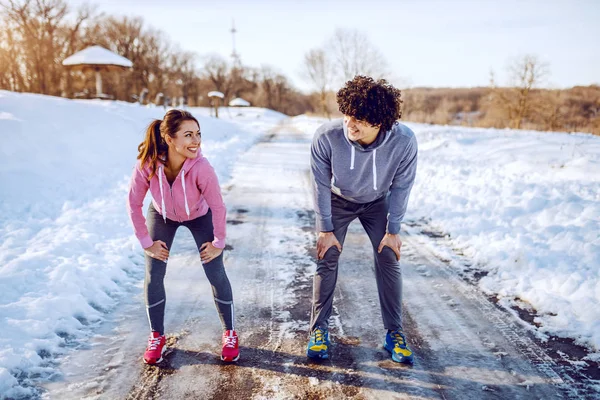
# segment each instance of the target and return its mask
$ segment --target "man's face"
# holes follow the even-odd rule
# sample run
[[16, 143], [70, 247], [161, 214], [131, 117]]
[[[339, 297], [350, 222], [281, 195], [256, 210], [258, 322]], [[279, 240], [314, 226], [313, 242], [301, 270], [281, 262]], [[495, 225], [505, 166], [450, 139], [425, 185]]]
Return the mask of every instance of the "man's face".
[[363, 145], [367, 145], [373, 142], [377, 136], [380, 130], [379, 126], [374, 126], [365, 121], [358, 120], [352, 116], [348, 116], [344, 115], [344, 123], [347, 128], [348, 136], [349, 140], [353, 141], [357, 141]]

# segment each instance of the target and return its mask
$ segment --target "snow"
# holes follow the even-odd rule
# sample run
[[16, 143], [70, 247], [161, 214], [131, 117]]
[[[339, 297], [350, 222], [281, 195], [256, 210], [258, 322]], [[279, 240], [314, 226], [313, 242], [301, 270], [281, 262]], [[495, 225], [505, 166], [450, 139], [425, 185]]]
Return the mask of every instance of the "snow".
[[[417, 136], [419, 147], [419, 163], [416, 181], [411, 194], [406, 220], [425, 220], [434, 228], [450, 235], [450, 245], [472, 260], [479, 269], [487, 273], [478, 283], [488, 294], [497, 295], [505, 305], [516, 299], [527, 302], [537, 310], [536, 323], [541, 324], [540, 331], [555, 335], [574, 338], [580, 343], [600, 349], [600, 137], [591, 135], [441, 126], [407, 123]], [[310, 135], [326, 120], [301, 116], [293, 119], [293, 125]]]
[[209, 93], [208, 91], [208, 96], [211, 97], [215, 97], [224, 98], [224, 94], [222, 92], [216, 91], [210, 91]]
[[85, 65], [112, 65], [130, 68], [133, 66], [132, 62], [126, 58], [100, 46], [95, 45], [78, 52], [66, 58], [62, 64], [66, 66]]
[[598, 349], [600, 344], [600, 138], [590, 135], [474, 129], [410, 125], [417, 133], [420, 146], [419, 174], [408, 206], [413, 218], [427, 218], [435, 226], [452, 237], [451, 242], [488, 274], [479, 283], [482, 289], [503, 299], [519, 299], [532, 305], [540, 316], [535, 320], [542, 325], [541, 331], [565, 337], [573, 337]]
[[[0, 339], [0, 398], [25, 398], [34, 394], [31, 384], [58, 376], [57, 357], [84, 345], [87, 339], [125, 297], [137, 292], [144, 273], [142, 254], [129, 223], [125, 207], [128, 181], [144, 131], [150, 120], [163, 116], [165, 109], [128, 103], [93, 100], [69, 100], [39, 95], [0, 91], [0, 158], [0, 319], [3, 329]], [[529, 303], [536, 311], [540, 332], [573, 338], [598, 350], [600, 341], [600, 138], [586, 135], [407, 124], [415, 131], [419, 142], [419, 167], [406, 218], [449, 235], [447, 251], [457, 250], [474, 263], [473, 267], [488, 273], [477, 284], [487, 293], [498, 296], [505, 305], [515, 301]], [[222, 107], [220, 119], [210, 118], [210, 108], [189, 109], [199, 119], [203, 136], [203, 152], [217, 171], [222, 187], [227, 187], [233, 164], [246, 149], [279, 124], [286, 124], [311, 136], [324, 119], [302, 116], [291, 119], [273, 111], [254, 107], [234, 108]], [[591, 360], [599, 358], [598, 353], [588, 356]]]
[[[0, 317], [4, 329], [0, 338], [0, 398], [21, 398], [33, 395], [31, 384], [34, 379], [50, 379], [57, 374], [56, 357], [83, 343], [111, 310], [143, 280], [143, 260], [139, 243], [133, 237], [125, 206], [129, 178], [137, 157], [137, 145], [142, 141], [145, 128], [154, 118], [161, 118], [166, 110], [129, 103], [81, 100], [76, 101], [39, 95], [0, 91], [0, 133], [2, 137], [0, 175]], [[223, 186], [230, 178], [231, 168], [236, 158], [262, 136], [261, 131], [277, 124], [284, 116], [276, 112], [255, 110], [246, 117], [237, 116], [235, 121], [207, 117], [210, 109], [189, 109], [199, 120], [203, 136], [203, 154], [211, 161]]]
[[229, 102], [229, 106], [245, 107], [250, 106], [250, 103], [247, 101], [241, 98], [235, 98]]

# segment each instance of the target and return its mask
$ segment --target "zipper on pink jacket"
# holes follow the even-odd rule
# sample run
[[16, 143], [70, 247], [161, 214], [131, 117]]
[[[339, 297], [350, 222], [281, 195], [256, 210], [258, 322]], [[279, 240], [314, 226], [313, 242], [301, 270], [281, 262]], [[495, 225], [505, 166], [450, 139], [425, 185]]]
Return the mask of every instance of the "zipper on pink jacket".
[[[181, 221], [180, 221], [178, 216], [176, 212], [175, 206], [175, 202], [173, 196], [172, 189], [172, 185], [168, 185], [170, 186], [170, 190], [171, 200], [173, 206], [173, 210], [174, 214], [177, 219], [178, 222], [183, 222]], [[174, 180], [173, 185], [175, 182]]]
[[[165, 178], [165, 179], [169, 185], [171, 199], [173, 207], [173, 212], [178, 222], [182, 222], [178, 216], [176, 211], [175, 202], [173, 195], [172, 188], [181, 174], [182, 187], [184, 198], [185, 207], [188, 218], [191, 216], [189, 211], [186, 193], [184, 175], [185, 177], [185, 171], [183, 167], [176, 177], [172, 184], [169, 184], [168, 180], [164, 171], [164, 168], [160, 168]], [[161, 192], [163, 207], [164, 209], [164, 197], [162, 185], [162, 177], [159, 170], [159, 179], [160, 177], [159, 183]]]

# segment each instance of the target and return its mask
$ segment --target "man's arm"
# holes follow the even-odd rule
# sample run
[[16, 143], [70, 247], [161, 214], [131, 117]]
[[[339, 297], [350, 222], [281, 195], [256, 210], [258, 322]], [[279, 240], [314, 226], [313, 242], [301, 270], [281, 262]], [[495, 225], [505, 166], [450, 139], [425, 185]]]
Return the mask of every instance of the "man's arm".
[[311, 167], [312, 177], [314, 206], [317, 217], [317, 227], [320, 232], [331, 232], [334, 230], [331, 212], [331, 180], [332, 176], [331, 165], [331, 148], [323, 136], [317, 131], [314, 137], [311, 147]]
[[333, 233], [334, 229], [331, 210], [331, 181], [332, 177], [331, 164], [331, 148], [323, 136], [316, 132], [311, 148], [311, 165], [313, 189], [315, 211], [317, 215], [317, 229], [320, 231], [317, 239], [317, 257], [319, 260], [324, 258], [326, 252], [333, 246], [337, 248], [339, 252], [343, 251], [341, 245]]
[[406, 149], [405, 156], [399, 166], [394, 176], [390, 190], [390, 200], [388, 214], [388, 218], [387, 233], [392, 234], [399, 234], [401, 221], [402, 221], [406, 212], [409, 195], [415, 179], [417, 164], [417, 154], [418, 150], [416, 138], [413, 135]]

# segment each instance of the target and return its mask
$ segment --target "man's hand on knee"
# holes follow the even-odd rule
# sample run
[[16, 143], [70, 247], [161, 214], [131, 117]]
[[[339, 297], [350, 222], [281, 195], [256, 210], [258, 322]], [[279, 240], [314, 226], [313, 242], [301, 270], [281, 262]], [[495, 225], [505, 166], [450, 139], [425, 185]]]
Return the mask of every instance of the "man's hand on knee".
[[334, 246], [337, 247], [338, 251], [341, 252], [343, 247], [341, 245], [333, 233], [334, 232], [320, 232], [318, 236], [317, 243], [317, 257], [319, 260], [323, 258], [330, 247]]
[[378, 253], [381, 253], [384, 247], [387, 246], [391, 248], [394, 252], [398, 261], [400, 261], [401, 253], [400, 253], [402, 242], [399, 234], [392, 234], [386, 233], [380, 243], [378, 249]]

